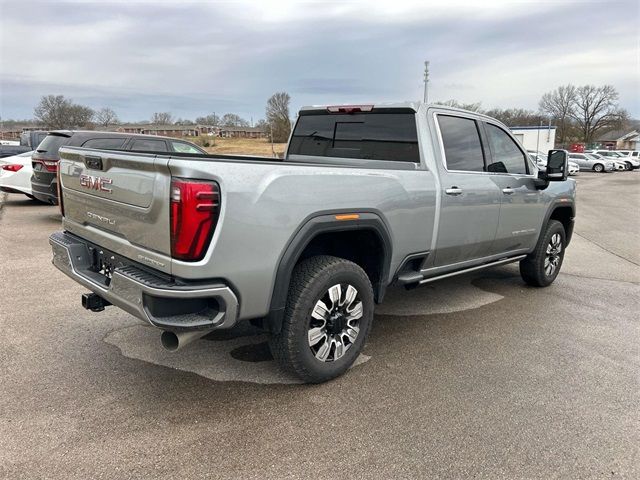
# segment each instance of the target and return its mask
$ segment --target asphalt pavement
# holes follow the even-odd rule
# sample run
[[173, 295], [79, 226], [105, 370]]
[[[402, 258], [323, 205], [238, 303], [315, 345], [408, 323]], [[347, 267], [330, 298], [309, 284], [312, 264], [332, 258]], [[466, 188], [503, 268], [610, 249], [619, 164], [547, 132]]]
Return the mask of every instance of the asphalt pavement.
[[118, 479], [123, 478], [490, 478], [640, 478], [640, 249], [640, 171], [608, 174], [581, 173], [578, 177], [578, 213], [575, 233], [557, 281], [545, 290], [525, 286], [513, 265], [450, 279], [408, 292], [394, 289], [377, 309], [373, 330], [359, 363], [341, 378], [322, 385], [301, 385], [275, 368], [263, 337], [247, 327], [228, 335], [213, 335], [171, 355], [160, 348], [159, 333], [114, 307], [97, 314], [82, 310], [79, 296], [86, 291], [51, 266], [48, 235], [61, 226], [57, 207], [45, 206], [18, 195], [0, 196], [0, 478]]

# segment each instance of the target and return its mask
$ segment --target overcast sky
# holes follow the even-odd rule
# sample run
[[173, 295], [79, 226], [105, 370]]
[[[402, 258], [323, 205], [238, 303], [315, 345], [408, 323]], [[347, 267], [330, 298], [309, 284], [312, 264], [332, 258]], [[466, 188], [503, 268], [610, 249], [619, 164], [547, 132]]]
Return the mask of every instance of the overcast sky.
[[430, 99], [482, 102], [483, 107], [519, 107], [536, 109], [541, 94], [563, 84], [613, 84], [620, 93], [620, 103], [636, 118], [640, 117], [639, 2], [635, 0], [591, 1], [544, 0], [534, 1], [457, 1], [453, 0], [406, 2], [395, 0], [282, 2], [128, 1], [37, 2], [0, 0], [0, 115], [4, 118], [30, 118], [41, 95], [62, 94], [94, 108], [111, 106], [123, 121], [147, 120], [156, 111], [171, 111], [175, 117], [192, 118], [213, 112], [234, 112], [254, 121], [263, 117], [266, 100], [273, 92], [286, 90], [292, 97], [292, 117], [301, 105], [416, 100], [421, 99], [423, 61], [431, 60]]

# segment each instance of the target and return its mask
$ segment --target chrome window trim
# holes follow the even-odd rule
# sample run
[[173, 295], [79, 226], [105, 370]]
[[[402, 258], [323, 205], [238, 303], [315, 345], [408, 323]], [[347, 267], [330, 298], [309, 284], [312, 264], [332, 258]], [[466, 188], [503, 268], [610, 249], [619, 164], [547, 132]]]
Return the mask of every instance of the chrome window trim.
[[[476, 122], [483, 122], [490, 123], [500, 128], [504, 131], [500, 126], [493, 122], [488, 122], [487, 120], [463, 114], [459, 112], [442, 112], [434, 111], [432, 114], [438, 140], [442, 166], [447, 173], [466, 174], [480, 175], [520, 177], [537, 178], [537, 174], [508, 173], [479, 171], [473, 171], [448, 169], [446, 161], [446, 156], [440, 126], [438, 119], [438, 115], [450, 116], [454, 116], [469, 120]], [[516, 141], [516, 144], [522, 153], [522, 150]], [[482, 143], [482, 139], [478, 131], [480, 140]]]

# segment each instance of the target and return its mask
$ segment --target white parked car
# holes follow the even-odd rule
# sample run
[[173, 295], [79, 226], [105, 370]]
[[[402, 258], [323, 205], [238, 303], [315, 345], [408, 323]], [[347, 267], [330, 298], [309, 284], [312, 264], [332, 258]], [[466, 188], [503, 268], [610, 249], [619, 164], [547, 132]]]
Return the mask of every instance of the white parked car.
[[24, 194], [33, 199], [31, 188], [32, 165], [31, 158], [33, 151], [17, 155], [0, 159], [0, 191], [8, 193], [19, 193]]
[[630, 156], [625, 155], [612, 150], [596, 150], [588, 153], [596, 153], [608, 159], [619, 161], [624, 161], [627, 165], [629, 170], [636, 169], [640, 168], [640, 160], [638, 160], [638, 157]]
[[577, 175], [579, 172], [580, 168], [578, 164], [572, 161], [568, 161], [568, 174], [572, 176]]

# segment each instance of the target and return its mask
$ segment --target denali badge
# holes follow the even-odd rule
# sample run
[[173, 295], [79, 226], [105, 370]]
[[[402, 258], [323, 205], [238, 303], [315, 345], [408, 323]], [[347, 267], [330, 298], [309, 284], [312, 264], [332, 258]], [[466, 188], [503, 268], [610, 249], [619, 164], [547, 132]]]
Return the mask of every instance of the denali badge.
[[111, 225], [115, 225], [115, 220], [113, 220], [107, 217], [96, 214], [92, 212], [87, 211], [86, 213], [89, 218]]
[[113, 179], [103, 178], [103, 177], [81, 174], [79, 177], [80, 182], [80, 186], [90, 189], [101, 191], [108, 193], [112, 193], [112, 189], [108, 187], [113, 183]]

